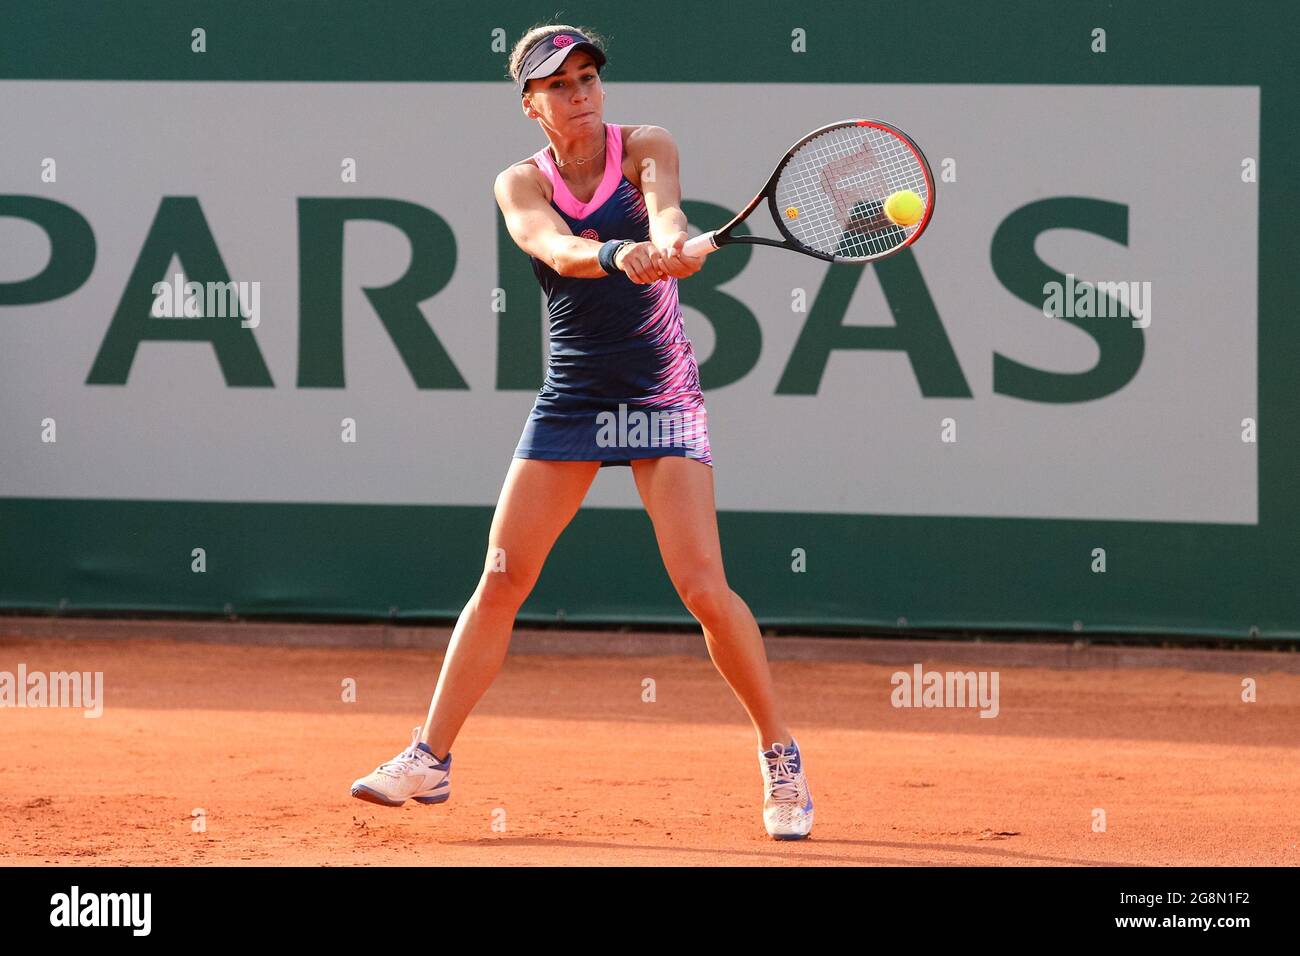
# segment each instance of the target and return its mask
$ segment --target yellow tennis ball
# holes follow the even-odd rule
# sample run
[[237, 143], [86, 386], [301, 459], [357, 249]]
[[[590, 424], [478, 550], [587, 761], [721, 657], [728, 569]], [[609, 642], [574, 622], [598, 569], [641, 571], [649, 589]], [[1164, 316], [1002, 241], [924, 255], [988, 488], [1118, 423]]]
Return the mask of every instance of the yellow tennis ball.
[[924, 212], [924, 203], [918, 194], [910, 190], [902, 190], [893, 193], [887, 198], [883, 208], [884, 213], [889, 220], [899, 226], [911, 226], [920, 221]]
[[797, 208], [793, 206], [786, 207], [785, 213], [788, 219], [793, 219], [797, 218], [798, 214]]

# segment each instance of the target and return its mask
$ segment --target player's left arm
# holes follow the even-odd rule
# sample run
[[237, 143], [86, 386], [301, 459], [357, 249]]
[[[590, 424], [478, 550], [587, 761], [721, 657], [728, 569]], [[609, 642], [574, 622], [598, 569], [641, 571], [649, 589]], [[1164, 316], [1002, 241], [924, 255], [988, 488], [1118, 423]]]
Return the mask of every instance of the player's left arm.
[[680, 251], [688, 236], [686, 218], [680, 207], [680, 165], [677, 147], [670, 133], [662, 127], [647, 125], [638, 128], [628, 139], [628, 151], [636, 166], [649, 218], [650, 241], [661, 251], [668, 274], [677, 278], [684, 278], [698, 272], [705, 261], [704, 257], [687, 257]]

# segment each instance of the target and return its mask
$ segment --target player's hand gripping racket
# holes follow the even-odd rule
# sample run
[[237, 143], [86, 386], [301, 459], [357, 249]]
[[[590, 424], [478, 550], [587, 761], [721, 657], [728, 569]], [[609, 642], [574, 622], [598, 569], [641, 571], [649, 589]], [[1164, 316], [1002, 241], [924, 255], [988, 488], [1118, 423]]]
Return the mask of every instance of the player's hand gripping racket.
[[[811, 132], [788, 150], [759, 194], [724, 227], [687, 240], [682, 251], [687, 256], [704, 256], [729, 243], [775, 245], [831, 262], [870, 262], [895, 254], [915, 242], [927, 227], [934, 209], [934, 184], [929, 165], [918, 146], [905, 133], [881, 121], [842, 120]], [[732, 235], [732, 230], [750, 215], [764, 197], [784, 240]]]

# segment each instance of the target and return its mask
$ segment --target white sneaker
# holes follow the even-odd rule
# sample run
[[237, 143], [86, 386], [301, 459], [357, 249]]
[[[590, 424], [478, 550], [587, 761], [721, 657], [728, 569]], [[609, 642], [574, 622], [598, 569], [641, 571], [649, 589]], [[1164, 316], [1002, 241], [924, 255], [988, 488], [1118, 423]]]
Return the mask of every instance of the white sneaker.
[[778, 742], [774, 742], [770, 751], [759, 751], [759, 760], [765, 779], [764, 822], [769, 835], [777, 839], [790, 840], [806, 838], [811, 831], [814, 816], [812, 799], [806, 777], [803, 771], [797, 742], [792, 736], [792, 744], [788, 749]]
[[408, 798], [424, 804], [436, 804], [446, 801], [450, 794], [450, 780], [451, 752], [442, 763], [433, 755], [419, 746], [420, 726], [415, 726], [410, 747], [366, 776], [352, 783], [351, 793], [355, 798], [387, 806], [401, 806]]

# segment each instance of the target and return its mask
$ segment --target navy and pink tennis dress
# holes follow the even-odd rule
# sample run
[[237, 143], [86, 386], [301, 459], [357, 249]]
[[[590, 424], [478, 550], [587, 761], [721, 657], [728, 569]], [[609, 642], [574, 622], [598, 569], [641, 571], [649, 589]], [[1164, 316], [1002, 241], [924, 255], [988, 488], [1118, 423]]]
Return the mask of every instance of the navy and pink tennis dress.
[[[621, 272], [595, 279], [563, 277], [537, 258], [528, 257], [547, 300], [550, 338], [548, 370], [513, 456], [552, 460], [600, 461], [603, 465], [628, 465], [632, 459], [682, 455], [711, 465], [706, 416], [693, 347], [684, 331], [675, 278], [669, 277], [648, 285], [637, 284]], [[574, 198], [545, 147], [532, 157], [553, 186], [552, 204], [574, 234], [601, 242], [613, 239], [649, 240], [649, 216], [641, 191], [622, 174], [623, 148], [621, 126], [606, 123], [605, 175], [589, 203]]]

